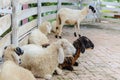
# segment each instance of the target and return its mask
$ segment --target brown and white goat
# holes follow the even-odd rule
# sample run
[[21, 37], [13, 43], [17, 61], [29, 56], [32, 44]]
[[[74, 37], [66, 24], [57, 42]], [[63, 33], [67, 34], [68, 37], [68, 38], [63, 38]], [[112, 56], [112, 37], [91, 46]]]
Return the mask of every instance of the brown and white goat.
[[73, 54], [73, 57], [67, 57], [65, 58], [63, 63], [58, 65], [60, 66], [59, 67], [63, 69], [72, 70], [70, 71], [74, 70], [72, 66], [74, 66], [72, 65], [78, 66], [78, 62], [75, 61], [80, 57], [80, 53], [84, 53], [86, 49], [90, 48], [93, 49], [94, 47], [94, 45], [91, 40], [84, 36], [82, 36], [80, 37], [76, 40], [73, 42], [74, 47], [76, 48], [76, 52], [74, 56]]
[[75, 38], [77, 36], [76, 31], [76, 27], [78, 31], [78, 35], [80, 35], [80, 22], [84, 20], [82, 19], [86, 19], [85, 18], [89, 12], [90, 9], [94, 14], [96, 11], [93, 6], [89, 5], [91, 6], [85, 7], [81, 10], [77, 10], [66, 8], [62, 8], [57, 12], [57, 16], [56, 21], [57, 21], [56, 25], [57, 23], [56, 28], [56, 33], [55, 37], [58, 38], [56, 37], [61, 38], [62, 29], [65, 24], [72, 25], [74, 25], [75, 30], [74, 34]]

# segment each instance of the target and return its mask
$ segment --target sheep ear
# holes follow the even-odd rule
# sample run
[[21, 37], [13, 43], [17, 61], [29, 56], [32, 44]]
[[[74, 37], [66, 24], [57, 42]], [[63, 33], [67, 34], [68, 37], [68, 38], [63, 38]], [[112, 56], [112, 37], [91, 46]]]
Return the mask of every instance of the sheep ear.
[[64, 61], [64, 52], [62, 48], [59, 48], [58, 58], [58, 62], [61, 63], [65, 62]]

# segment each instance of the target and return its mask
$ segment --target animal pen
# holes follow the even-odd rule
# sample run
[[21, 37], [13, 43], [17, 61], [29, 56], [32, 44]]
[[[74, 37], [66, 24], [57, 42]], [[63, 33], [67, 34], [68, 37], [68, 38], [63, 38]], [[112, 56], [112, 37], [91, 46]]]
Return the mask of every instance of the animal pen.
[[[85, 0], [0, 0], [0, 15], [1, 13], [0, 22], [0, 56], [2, 52], [4, 47], [10, 44], [20, 45], [19, 46], [29, 43], [28, 42], [28, 34], [35, 28], [37, 28], [38, 24], [39, 26], [41, 22], [47, 20], [54, 20], [56, 17], [56, 13], [60, 8], [67, 7], [75, 9], [79, 9], [83, 7], [83, 5], [86, 5], [91, 4], [95, 6], [97, 10], [97, 18], [101, 18], [101, 16], [105, 15], [109, 16], [113, 16], [118, 14], [120, 13], [112, 13], [112, 12], [108, 13], [101, 13], [101, 10], [107, 10], [105, 9], [113, 10], [113, 12], [120, 11], [119, 9], [113, 9], [105, 7], [102, 7], [101, 9], [100, 5], [108, 5], [119, 6], [120, 4], [120, 3], [114, 2], [116, 3], [106, 2], [102, 2], [99, 0], [94, 1], [92, 0], [89, 1]], [[35, 4], [38, 6], [33, 7], [29, 7], [26, 9], [23, 8], [23, 5], [25, 5], [29, 6], [31, 4]], [[29, 20], [29, 17], [37, 15], [37, 18], [35, 19]], [[28, 19], [28, 21], [26, 23], [22, 24], [22, 21], [24, 21], [24, 19]], [[44, 5], [44, 3], [48, 3], [48, 5]], [[92, 20], [95, 18], [95, 17], [94, 16]], [[50, 5], [53, 4], [55, 5]], [[96, 15], [92, 15], [95, 16], [96, 16]]]

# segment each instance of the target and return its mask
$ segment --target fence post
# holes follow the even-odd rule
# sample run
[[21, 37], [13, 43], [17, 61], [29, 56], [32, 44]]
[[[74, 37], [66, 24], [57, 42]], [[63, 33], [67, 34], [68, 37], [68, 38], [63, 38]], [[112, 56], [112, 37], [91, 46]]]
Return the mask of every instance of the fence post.
[[12, 2], [12, 8], [13, 6], [12, 10], [13, 8], [12, 13], [13, 11], [12, 16], [12, 42], [11, 43], [17, 46], [18, 46], [18, 30], [19, 22], [17, 21], [17, 17], [16, 16], [19, 11], [21, 7], [17, 0], [11, 0]]
[[38, 28], [41, 23], [42, 21], [41, 13], [42, 15], [41, 10], [41, 0], [37, 0], [37, 6], [38, 4], [37, 8], [37, 12], [38, 16], [37, 24]]
[[97, 0], [98, 4], [98, 18], [97, 22], [101, 22], [101, 11], [100, 13], [101, 7], [101, 0]]
[[79, 5], [80, 3], [79, 9], [82, 9], [82, 4], [83, 0], [79, 0]]
[[61, 0], [58, 0], [57, 3], [58, 3], [57, 7], [58, 11], [60, 9], [62, 4], [61, 5]]
[[[22, 24], [24, 24], [28, 22], [28, 18], [27, 18], [23, 20], [22, 19]], [[28, 8], [29, 7], [28, 4], [24, 4], [23, 6], [23, 10]]]

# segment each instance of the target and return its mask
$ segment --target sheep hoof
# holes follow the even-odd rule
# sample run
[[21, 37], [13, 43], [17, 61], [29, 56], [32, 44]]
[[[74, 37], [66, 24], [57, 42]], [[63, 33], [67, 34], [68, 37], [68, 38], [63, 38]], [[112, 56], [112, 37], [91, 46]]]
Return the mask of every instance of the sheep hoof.
[[55, 38], [58, 38], [57, 34], [56, 36], [55, 34]]
[[53, 75], [48, 74], [47, 76], [46, 74], [44, 78], [47, 80], [51, 80], [52, 76]]
[[74, 31], [74, 36], [77, 37], [76, 31], [75, 33]]
[[59, 40], [60, 39], [63, 37], [59, 36]]
[[82, 35], [78, 34], [79, 37], [82, 37], [80, 36]]
[[76, 62], [75, 61], [74, 66], [78, 66], [79, 64], [80, 63]]
[[72, 66], [69, 66], [67, 67], [62, 68], [70, 71], [73, 71], [74, 70]]

